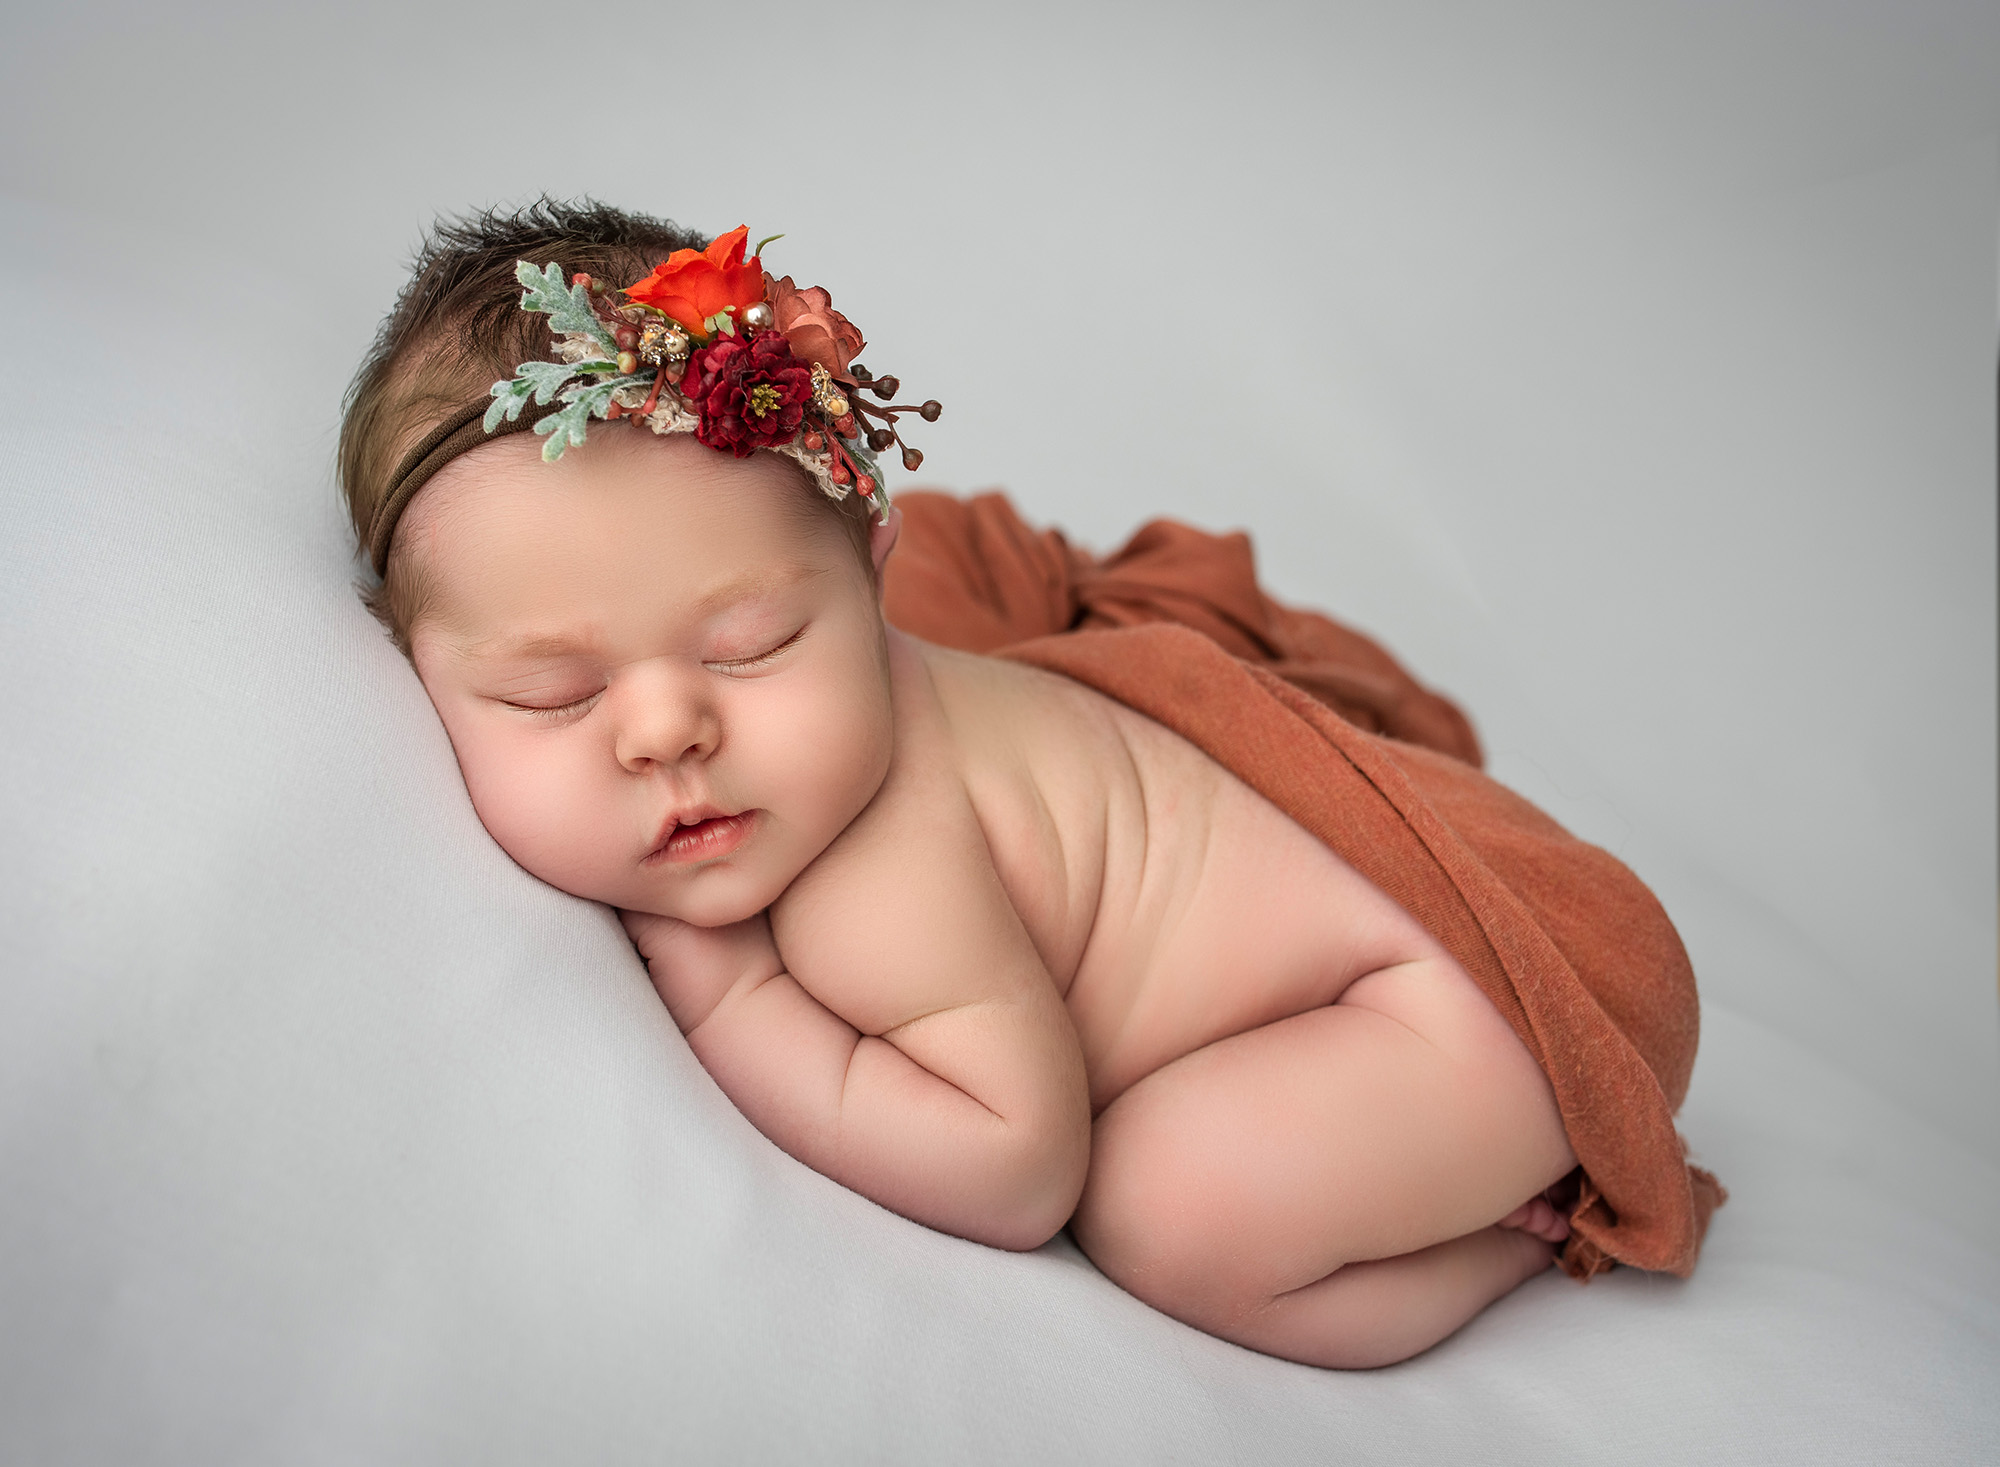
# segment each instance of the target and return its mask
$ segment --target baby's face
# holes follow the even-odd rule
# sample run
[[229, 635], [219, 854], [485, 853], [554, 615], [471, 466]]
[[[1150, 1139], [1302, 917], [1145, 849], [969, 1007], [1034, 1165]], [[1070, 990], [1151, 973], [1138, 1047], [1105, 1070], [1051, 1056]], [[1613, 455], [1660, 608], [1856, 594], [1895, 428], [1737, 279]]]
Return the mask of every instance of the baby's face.
[[[553, 465], [539, 460], [540, 439], [518, 434], [462, 455], [425, 487], [398, 529], [399, 551], [418, 555], [432, 591], [411, 635], [414, 664], [448, 732], [478, 816], [500, 845], [528, 872], [575, 895], [711, 926], [742, 919], [768, 906], [873, 798], [890, 765], [892, 722], [885, 635], [873, 584], [839, 525], [807, 503], [792, 466], [765, 453], [738, 461], [684, 437], [664, 438], [623, 425], [603, 427]], [[887, 553], [893, 530], [876, 530], [876, 559]]]

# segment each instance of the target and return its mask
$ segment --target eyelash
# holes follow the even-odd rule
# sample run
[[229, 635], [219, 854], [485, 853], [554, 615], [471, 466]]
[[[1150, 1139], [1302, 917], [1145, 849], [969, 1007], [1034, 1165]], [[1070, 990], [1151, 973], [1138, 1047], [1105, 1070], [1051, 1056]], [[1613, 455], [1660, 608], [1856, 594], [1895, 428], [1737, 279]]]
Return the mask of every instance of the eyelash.
[[767, 651], [750, 658], [721, 662], [713, 662], [706, 665], [719, 670], [729, 670], [755, 668], [773, 660], [800, 640], [806, 628], [802, 627], [783, 641]]
[[510, 703], [509, 706], [546, 721], [554, 721], [571, 716], [593, 704], [603, 694], [601, 690], [564, 705], [548, 707]]
[[[560, 721], [587, 709], [603, 694], [601, 689], [584, 697], [563, 705], [548, 707], [511, 703], [507, 705], [544, 721]], [[719, 670], [751, 669], [770, 662], [800, 640], [806, 630], [802, 626], [798, 631], [767, 651], [750, 658], [706, 664]]]

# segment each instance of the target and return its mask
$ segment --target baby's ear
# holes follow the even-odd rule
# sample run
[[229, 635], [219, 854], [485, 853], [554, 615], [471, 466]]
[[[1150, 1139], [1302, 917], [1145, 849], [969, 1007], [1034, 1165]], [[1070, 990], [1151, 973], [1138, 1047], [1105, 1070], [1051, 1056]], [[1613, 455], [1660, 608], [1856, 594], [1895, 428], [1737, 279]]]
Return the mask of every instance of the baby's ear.
[[879, 584], [886, 560], [899, 538], [902, 521], [901, 509], [892, 507], [885, 519], [870, 524], [870, 552], [876, 577]]

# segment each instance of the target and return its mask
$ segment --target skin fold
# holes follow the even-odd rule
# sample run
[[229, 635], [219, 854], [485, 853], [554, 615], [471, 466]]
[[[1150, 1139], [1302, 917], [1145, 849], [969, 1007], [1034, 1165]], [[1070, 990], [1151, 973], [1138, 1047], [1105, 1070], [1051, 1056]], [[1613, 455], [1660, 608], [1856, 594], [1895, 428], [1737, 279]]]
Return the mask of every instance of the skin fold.
[[681, 438], [606, 429], [550, 466], [525, 434], [480, 446], [439, 472], [404, 516], [395, 554], [414, 557], [427, 592], [411, 634], [413, 662], [447, 729], [480, 820], [522, 868], [563, 890], [617, 907], [668, 1009], [711, 1076], [762, 1132], [798, 1159], [915, 1221], [1001, 1248], [1033, 1249], [1065, 1225], [1106, 1275], [1160, 1310], [1224, 1338], [1308, 1364], [1372, 1367], [1422, 1351], [1549, 1263], [1567, 1227], [1539, 1195], [1575, 1167], [1548, 1082], [1510, 1029], [1453, 959], [1394, 901], [1194, 746], [1093, 691], [1039, 670], [926, 645], [883, 624], [877, 586], [897, 522], [872, 529], [872, 567], [791, 465], [768, 454], [738, 460]]

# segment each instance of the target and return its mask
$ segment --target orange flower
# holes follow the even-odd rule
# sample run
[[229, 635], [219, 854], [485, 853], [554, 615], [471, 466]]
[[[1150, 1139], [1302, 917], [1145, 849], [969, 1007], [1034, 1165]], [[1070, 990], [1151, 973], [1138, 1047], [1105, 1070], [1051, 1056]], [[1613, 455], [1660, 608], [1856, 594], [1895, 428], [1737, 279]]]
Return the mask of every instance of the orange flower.
[[795, 356], [804, 361], [818, 363], [837, 376], [844, 376], [851, 361], [866, 347], [861, 333], [842, 314], [832, 308], [829, 293], [821, 287], [799, 289], [789, 276], [770, 282], [770, 299], [774, 313], [776, 329], [784, 334]]
[[708, 336], [707, 320], [733, 306], [739, 309], [764, 300], [764, 274], [758, 257], [745, 258], [747, 226], [739, 226], [700, 251], [685, 249], [674, 252], [644, 279], [624, 289], [628, 300], [660, 310], [696, 336]]

